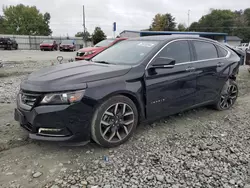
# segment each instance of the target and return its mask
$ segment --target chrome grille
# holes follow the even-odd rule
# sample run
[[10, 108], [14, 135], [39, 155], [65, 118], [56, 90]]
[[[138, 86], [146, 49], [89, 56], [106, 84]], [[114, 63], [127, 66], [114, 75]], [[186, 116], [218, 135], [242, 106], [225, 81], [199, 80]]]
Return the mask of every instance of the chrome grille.
[[31, 108], [32, 108], [40, 95], [40, 94], [31, 93], [25, 92], [21, 92], [20, 95], [20, 100], [22, 104], [30, 107]]

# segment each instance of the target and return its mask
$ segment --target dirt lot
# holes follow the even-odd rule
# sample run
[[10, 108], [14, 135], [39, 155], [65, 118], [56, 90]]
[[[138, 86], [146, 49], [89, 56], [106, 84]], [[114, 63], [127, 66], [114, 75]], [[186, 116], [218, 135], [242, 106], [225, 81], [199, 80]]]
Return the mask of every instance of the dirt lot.
[[57, 55], [63, 55], [66, 61], [74, 57], [74, 53], [68, 52], [47, 52], [25, 51], [0, 51], [0, 57], [6, 65], [0, 71], [0, 187], [18, 187], [29, 188], [50, 187], [54, 188], [65, 187], [75, 188], [86, 187], [124, 188], [167, 187], [179, 188], [194, 187], [221, 187], [226, 188], [235, 187], [250, 188], [250, 182], [250, 94], [250, 75], [245, 67], [241, 67], [238, 83], [240, 88], [240, 95], [236, 105], [231, 110], [220, 112], [207, 108], [200, 108], [163, 119], [150, 125], [143, 125], [138, 128], [133, 138], [123, 145], [114, 149], [104, 149], [92, 143], [82, 147], [67, 147], [52, 143], [37, 142], [29, 140], [26, 133], [13, 119], [13, 110], [15, 106], [15, 95], [19, 88], [20, 82], [32, 71], [49, 65], [56, 60]]

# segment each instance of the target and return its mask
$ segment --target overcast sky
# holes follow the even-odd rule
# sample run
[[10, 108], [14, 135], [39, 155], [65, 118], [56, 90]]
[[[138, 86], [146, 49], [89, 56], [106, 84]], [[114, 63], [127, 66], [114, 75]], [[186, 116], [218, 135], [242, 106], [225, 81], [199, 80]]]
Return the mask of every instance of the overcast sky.
[[[67, 34], [71, 36], [82, 30], [82, 5], [85, 5], [86, 26], [88, 31], [92, 33], [95, 27], [99, 26], [103, 29], [107, 36], [113, 36], [112, 27], [112, 22], [117, 21], [117, 34], [124, 30], [136, 30], [145, 29], [149, 27], [155, 14], [160, 13], [170, 13], [175, 17], [177, 22], [188, 24], [188, 10], [190, 10], [190, 23], [197, 20], [203, 15], [209, 13], [210, 8], [219, 9], [225, 9], [238, 10], [250, 7], [250, 0], [171, 0], [21, 0], [1, 0], [0, 5], [1, 7], [5, 5], [15, 5], [21, 3], [25, 5], [35, 5], [42, 13], [49, 12], [51, 15], [51, 21], [50, 26], [53, 32], [53, 35], [66, 36]], [[0, 10], [0, 14], [2, 14], [2, 10]]]

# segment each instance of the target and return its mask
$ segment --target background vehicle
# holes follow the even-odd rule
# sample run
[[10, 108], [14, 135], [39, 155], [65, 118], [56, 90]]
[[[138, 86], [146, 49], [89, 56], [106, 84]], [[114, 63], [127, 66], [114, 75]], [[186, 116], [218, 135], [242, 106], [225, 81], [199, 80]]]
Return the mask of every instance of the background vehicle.
[[246, 51], [250, 50], [250, 43], [242, 43], [241, 45], [236, 48]]
[[63, 40], [59, 47], [60, 51], [75, 51], [76, 49], [75, 42], [72, 40]]
[[197, 37], [173, 36], [154, 36], [129, 39], [116, 45], [112, 46], [96, 56], [86, 63], [76, 62], [54, 66], [50, 68], [46, 68], [31, 74], [21, 85], [21, 90], [17, 98], [17, 108], [15, 112], [15, 119], [26, 129], [30, 132], [30, 138], [39, 140], [58, 141], [87, 141], [91, 138], [99, 144], [105, 147], [113, 147], [121, 144], [128, 140], [135, 130], [138, 122], [153, 120], [192, 108], [205, 105], [212, 105], [219, 110], [226, 110], [233, 106], [238, 96], [238, 88], [235, 81], [239, 68], [239, 57], [230, 49], [213, 40]]
[[16, 41], [14, 39], [6, 38], [0, 38], [0, 48], [2, 48], [10, 50], [14, 49], [16, 50], [18, 49], [18, 45]]
[[47, 50], [54, 51], [52, 50], [57, 50], [58, 48], [58, 46], [55, 40], [47, 40], [43, 41], [40, 45], [40, 50], [42, 51]]
[[93, 47], [89, 47], [80, 49], [76, 54], [75, 60], [88, 60], [90, 59], [107, 48], [122, 41], [128, 39], [126, 38], [117, 38], [115, 39], [107, 39], [102, 41], [98, 43]]

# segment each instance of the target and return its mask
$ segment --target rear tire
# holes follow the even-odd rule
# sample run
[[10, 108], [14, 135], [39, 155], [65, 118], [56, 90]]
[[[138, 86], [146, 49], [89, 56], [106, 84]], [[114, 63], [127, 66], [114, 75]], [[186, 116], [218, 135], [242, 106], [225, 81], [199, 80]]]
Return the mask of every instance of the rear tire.
[[214, 108], [221, 111], [223, 110], [227, 110], [231, 108], [235, 103], [237, 99], [238, 95], [238, 86], [236, 82], [234, 80], [230, 79], [225, 83], [221, 92], [219, 100], [217, 102], [214, 107], [216, 107]]
[[93, 117], [91, 127], [91, 135], [93, 140], [98, 144], [104, 147], [115, 147], [127, 141], [131, 137], [135, 130], [138, 122], [138, 111], [135, 105], [132, 100], [122, 95], [118, 95], [110, 98], [101, 104], [96, 110]]

